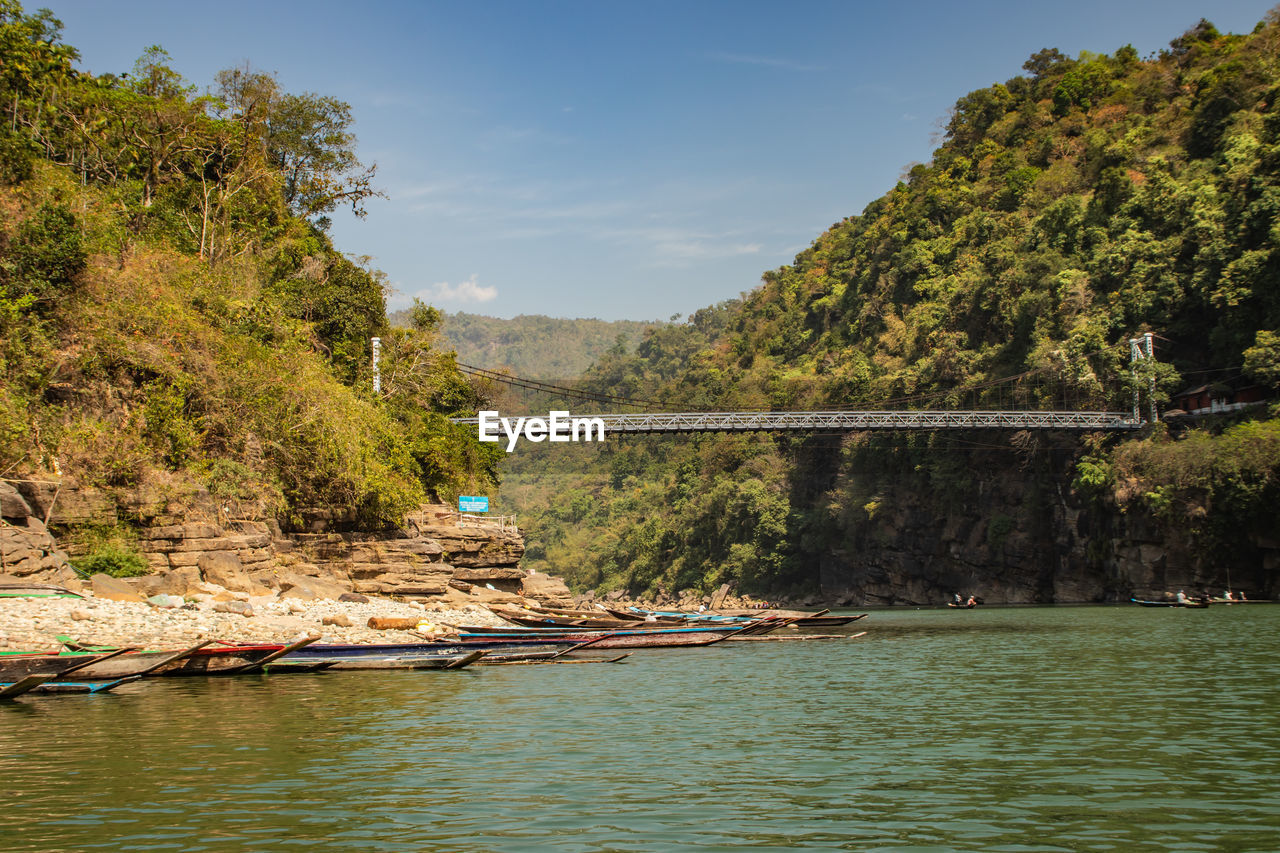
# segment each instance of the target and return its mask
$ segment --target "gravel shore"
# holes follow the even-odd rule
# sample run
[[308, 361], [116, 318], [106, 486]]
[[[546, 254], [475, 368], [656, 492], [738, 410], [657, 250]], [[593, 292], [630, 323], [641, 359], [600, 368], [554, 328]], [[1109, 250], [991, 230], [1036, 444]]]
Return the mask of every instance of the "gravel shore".
[[[295, 600], [264, 596], [249, 600], [253, 615], [214, 611], [214, 597], [203, 595], [181, 607], [156, 607], [147, 603], [116, 601], [87, 595], [83, 598], [0, 598], [0, 651], [47, 651], [62, 648], [57, 636], [66, 635], [80, 642], [148, 648], [181, 648], [208, 638], [237, 643], [286, 642], [311, 631], [322, 634], [320, 642], [352, 644], [422, 642], [422, 637], [410, 631], [374, 630], [366, 627], [370, 617], [409, 617], [433, 623], [496, 625], [507, 624], [482, 605], [469, 603], [456, 610], [442, 604], [426, 604], [371, 598], [368, 603], [327, 600]], [[350, 627], [323, 623], [327, 617], [350, 622]]]

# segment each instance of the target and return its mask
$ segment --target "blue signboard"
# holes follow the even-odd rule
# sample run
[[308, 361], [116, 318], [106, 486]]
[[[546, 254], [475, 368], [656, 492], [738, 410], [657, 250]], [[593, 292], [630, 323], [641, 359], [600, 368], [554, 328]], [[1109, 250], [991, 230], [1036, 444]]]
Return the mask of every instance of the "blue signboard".
[[459, 496], [459, 512], [488, 512], [489, 508], [489, 499], [485, 496]]

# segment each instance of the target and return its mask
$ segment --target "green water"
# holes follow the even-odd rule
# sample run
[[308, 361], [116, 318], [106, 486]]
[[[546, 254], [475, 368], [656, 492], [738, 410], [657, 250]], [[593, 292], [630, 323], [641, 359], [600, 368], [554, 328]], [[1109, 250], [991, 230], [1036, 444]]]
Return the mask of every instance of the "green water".
[[349, 673], [139, 682], [106, 696], [31, 699], [0, 710], [0, 850], [12, 851], [95, 850], [521, 851], [795, 850], [1279, 850], [1280, 835], [1280, 605], [1250, 605], [1198, 611], [1131, 607], [878, 611], [856, 626], [869, 636], [840, 642], [724, 644], [705, 649], [640, 651], [620, 665], [473, 668], [462, 672]]

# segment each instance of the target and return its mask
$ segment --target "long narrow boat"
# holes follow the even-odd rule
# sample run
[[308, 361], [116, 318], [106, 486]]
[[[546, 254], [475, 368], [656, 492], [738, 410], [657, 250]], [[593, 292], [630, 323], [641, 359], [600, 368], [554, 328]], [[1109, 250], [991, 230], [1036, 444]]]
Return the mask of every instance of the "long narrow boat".
[[483, 649], [466, 653], [444, 654], [409, 654], [387, 655], [370, 654], [328, 658], [319, 658], [316, 662], [325, 664], [326, 670], [351, 671], [349, 670], [461, 669], [487, 655]]
[[286, 657], [285, 661], [327, 660], [334, 661], [363, 658], [382, 658], [420, 656], [461, 656], [479, 651], [485, 653], [487, 661], [511, 658], [526, 658], [538, 655], [552, 656], [571, 643], [540, 639], [528, 640], [522, 638], [506, 639], [487, 639], [439, 641], [416, 643], [382, 644], [316, 644], [300, 649]]
[[530, 639], [544, 639], [558, 643], [589, 644], [594, 649], [645, 648], [693, 646], [706, 646], [720, 642], [735, 635], [772, 627], [753, 623], [746, 626], [735, 628], [669, 628], [649, 630], [575, 631], [529, 629], [529, 633], [523, 635], [506, 633], [492, 634], [484, 632], [463, 634], [464, 639], [497, 638], [507, 640], [521, 636]]
[[256, 671], [258, 667], [314, 641], [314, 636], [288, 645], [279, 644], [231, 645], [210, 647], [204, 642], [191, 649], [178, 651], [139, 651], [123, 649], [105, 653], [87, 652], [40, 653], [7, 655], [0, 659], [0, 681], [15, 681], [30, 674], [51, 674], [57, 677], [75, 668], [78, 681], [111, 680], [136, 675], [174, 676], [221, 675]]
[[1175, 600], [1165, 601], [1141, 600], [1132, 597], [1130, 601], [1144, 607], [1180, 607], [1192, 609], [1204, 609], [1209, 607], [1209, 601], [1197, 601], [1193, 600], [1179, 601]]
[[[828, 611], [809, 613], [802, 611], [770, 610], [748, 610], [691, 612], [679, 611], [655, 611], [632, 607], [630, 610], [634, 618], [644, 618], [651, 615], [660, 621], [682, 621], [689, 624], [700, 624], [706, 622], [721, 624], [741, 624], [762, 618], [788, 619], [793, 620], [792, 624], [802, 627], [835, 627], [845, 625], [867, 617], [866, 613], [850, 616], [827, 615]], [[612, 615], [618, 616], [625, 611], [609, 610]]]
[[80, 599], [85, 596], [60, 586], [34, 583], [0, 583], [0, 598], [75, 598]]
[[[130, 676], [109, 681], [67, 681], [49, 680], [34, 687], [30, 692], [34, 694], [54, 694], [75, 693], [79, 694], [94, 693], [105, 693], [123, 684], [139, 680], [142, 676]], [[11, 685], [0, 683], [0, 690]]]

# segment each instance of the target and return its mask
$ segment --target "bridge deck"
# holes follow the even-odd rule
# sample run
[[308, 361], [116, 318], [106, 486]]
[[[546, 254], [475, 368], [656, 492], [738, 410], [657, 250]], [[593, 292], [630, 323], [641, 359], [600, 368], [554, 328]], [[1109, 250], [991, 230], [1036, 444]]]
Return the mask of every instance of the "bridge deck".
[[[934, 410], [886, 410], [879, 411], [717, 412], [580, 415], [576, 417], [599, 418], [604, 424], [606, 432], [637, 433], [744, 432], [838, 432], [872, 430], [955, 430], [966, 429], [1114, 431], [1139, 429], [1144, 423], [1128, 414], [1097, 411], [956, 411]], [[454, 418], [454, 423], [478, 425], [479, 418]]]

